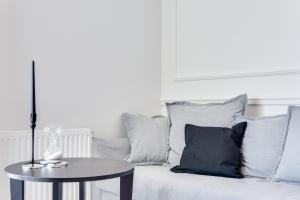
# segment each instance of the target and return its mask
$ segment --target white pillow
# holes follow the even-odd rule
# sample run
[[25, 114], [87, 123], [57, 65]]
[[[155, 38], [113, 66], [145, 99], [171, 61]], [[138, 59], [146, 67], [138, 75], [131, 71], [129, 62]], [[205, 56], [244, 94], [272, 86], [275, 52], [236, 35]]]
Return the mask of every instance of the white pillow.
[[126, 113], [122, 115], [123, 122], [127, 131], [131, 147], [130, 153], [126, 159], [130, 162], [141, 165], [156, 164], [162, 164], [166, 162], [169, 148], [168, 141], [169, 133], [169, 129], [170, 123], [168, 118], [161, 116], [154, 117], [150, 117], [142, 115], [136, 115]]
[[288, 125], [286, 137], [286, 140], [282, 154], [281, 160], [279, 164], [275, 175], [275, 179], [276, 179], [295, 182], [300, 182], [300, 107], [292, 106], [289, 107], [288, 118]]
[[234, 125], [243, 122], [247, 122], [247, 128], [244, 137], [242, 147], [242, 166], [241, 171], [244, 176], [251, 176], [263, 178], [270, 178], [274, 172], [277, 163], [282, 151], [287, 121], [287, 115], [283, 115], [266, 117], [262, 117], [253, 119], [238, 115], [234, 118]]
[[229, 100], [223, 103], [199, 104], [192, 103], [188, 102], [182, 102], [166, 103], [169, 116], [171, 123], [169, 144], [171, 149], [169, 153], [168, 161], [171, 166], [179, 165], [180, 159], [182, 155], [183, 150], [185, 146], [185, 136], [184, 129], [186, 124], [192, 124], [198, 126], [226, 127], [232, 128], [232, 119], [235, 114], [244, 114], [244, 111], [247, 104], [247, 95], [245, 94]]

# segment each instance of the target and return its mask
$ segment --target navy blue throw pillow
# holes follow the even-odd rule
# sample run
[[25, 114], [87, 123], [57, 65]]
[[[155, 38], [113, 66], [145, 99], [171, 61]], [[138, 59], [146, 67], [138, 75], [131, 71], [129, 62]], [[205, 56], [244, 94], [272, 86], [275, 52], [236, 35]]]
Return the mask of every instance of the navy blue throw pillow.
[[185, 127], [185, 138], [186, 146], [183, 152], [179, 166], [176, 166], [171, 169], [172, 172], [181, 173], [189, 173], [194, 174], [218, 176], [234, 178], [241, 178], [243, 177], [240, 171], [241, 157], [240, 149], [244, 135], [247, 126], [247, 122], [242, 122], [230, 128], [216, 127], [203, 127], [187, 124]]

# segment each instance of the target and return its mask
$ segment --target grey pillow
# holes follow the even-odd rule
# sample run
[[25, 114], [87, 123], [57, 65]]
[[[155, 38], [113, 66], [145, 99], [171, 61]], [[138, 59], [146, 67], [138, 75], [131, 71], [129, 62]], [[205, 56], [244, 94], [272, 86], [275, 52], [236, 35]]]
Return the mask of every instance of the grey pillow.
[[244, 111], [247, 104], [247, 96], [248, 95], [244, 94], [229, 100], [223, 103], [199, 104], [192, 103], [188, 102], [182, 102], [166, 103], [167, 109], [171, 123], [169, 144], [171, 149], [169, 153], [168, 161], [171, 166], [179, 165], [183, 150], [185, 146], [185, 137], [184, 128], [186, 124], [192, 124], [198, 126], [225, 127], [232, 128], [232, 119], [235, 114], [244, 114]]
[[131, 145], [131, 149], [130, 153], [127, 158], [128, 161], [137, 164], [141, 165], [154, 164], [164, 164], [167, 160], [167, 156], [169, 148], [168, 143], [169, 132], [169, 128], [170, 124], [168, 118], [161, 116], [154, 117], [150, 117], [142, 115], [135, 115], [126, 113], [122, 115], [122, 119], [128, 134], [129, 140]]
[[295, 182], [300, 182], [300, 127], [300, 107], [292, 106], [289, 107], [288, 116], [288, 123], [285, 143], [282, 154], [281, 160], [278, 167], [275, 177], [276, 179]]
[[282, 115], [256, 118], [254, 119], [236, 115], [234, 121], [234, 125], [243, 122], [247, 122], [247, 127], [243, 141], [242, 148], [242, 174], [246, 176], [251, 176], [263, 178], [269, 178], [272, 176], [281, 153], [284, 142], [284, 138], [287, 121], [287, 115]]
[[130, 150], [130, 146], [129, 139], [127, 138], [117, 138], [107, 139], [97, 138], [93, 138], [93, 143], [92, 147], [93, 147], [92, 151], [92, 155], [95, 157], [103, 158], [118, 159], [123, 159], [129, 154]]

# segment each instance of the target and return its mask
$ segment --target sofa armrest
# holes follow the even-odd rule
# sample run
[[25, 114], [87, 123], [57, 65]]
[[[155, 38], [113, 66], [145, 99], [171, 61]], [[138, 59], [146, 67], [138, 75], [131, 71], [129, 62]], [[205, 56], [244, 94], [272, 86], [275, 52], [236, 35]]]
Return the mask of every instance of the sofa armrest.
[[128, 138], [119, 138], [109, 139], [93, 138], [93, 156], [96, 157], [102, 158], [119, 159], [124, 159], [130, 152], [130, 143]]

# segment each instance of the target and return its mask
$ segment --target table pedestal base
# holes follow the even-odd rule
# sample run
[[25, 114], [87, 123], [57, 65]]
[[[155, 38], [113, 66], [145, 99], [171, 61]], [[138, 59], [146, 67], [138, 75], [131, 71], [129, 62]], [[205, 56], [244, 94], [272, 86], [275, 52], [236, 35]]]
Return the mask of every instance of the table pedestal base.
[[120, 177], [120, 200], [132, 200], [133, 181], [133, 173], [130, 174], [126, 176]]
[[52, 188], [53, 188], [52, 191], [52, 199], [55, 200], [62, 200], [63, 187], [63, 183], [58, 182], [54, 182]]
[[10, 186], [11, 196], [11, 200], [24, 200], [24, 181], [20, 180], [10, 179]]
[[[120, 177], [120, 200], [132, 200], [133, 179], [133, 173], [130, 174], [125, 176]], [[20, 180], [12, 179], [10, 179], [11, 200], [24, 200], [24, 181]], [[53, 182], [52, 185], [53, 188], [52, 193], [52, 199], [55, 200], [63, 200], [62, 195], [63, 197], [63, 182]], [[79, 200], [85, 200], [85, 182], [79, 182]]]
[[79, 185], [79, 200], [85, 200], [85, 182], [80, 182]]

